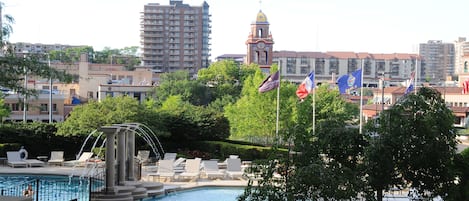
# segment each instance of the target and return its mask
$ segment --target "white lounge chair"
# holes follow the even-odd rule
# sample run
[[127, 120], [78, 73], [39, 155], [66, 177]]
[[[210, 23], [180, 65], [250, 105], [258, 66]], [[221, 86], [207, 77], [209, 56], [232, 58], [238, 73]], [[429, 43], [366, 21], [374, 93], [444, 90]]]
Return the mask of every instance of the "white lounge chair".
[[146, 175], [150, 177], [157, 176], [158, 178], [158, 182], [162, 177], [164, 178], [168, 178], [170, 182], [171, 181], [175, 174], [173, 167], [173, 160], [159, 160], [158, 163], [158, 169], [156, 173], [149, 173]]
[[21, 160], [20, 153], [17, 151], [11, 151], [7, 152], [7, 164], [12, 167], [28, 167], [28, 163], [25, 161]]
[[202, 163], [202, 169], [203, 169], [205, 174], [209, 179], [218, 178], [222, 178], [225, 176], [224, 172], [221, 171], [218, 166], [218, 162], [215, 160], [204, 160]]
[[232, 179], [236, 178], [241, 179], [242, 179], [243, 173], [241, 166], [241, 162], [240, 158], [228, 158], [227, 160], [226, 158], [227, 166], [226, 175]]
[[184, 172], [180, 173], [178, 178], [184, 179], [195, 180], [199, 178], [200, 174], [200, 167], [201, 159], [199, 158], [195, 158], [197, 159], [187, 159], [186, 162]]
[[93, 156], [93, 153], [91, 152], [83, 152], [80, 157], [76, 160], [66, 161], [64, 163], [65, 166], [85, 166], [87, 161]]
[[184, 171], [185, 164], [186, 158], [181, 157], [177, 159], [173, 162], [173, 168], [175, 172], [176, 173], [180, 173]]
[[174, 153], [168, 152], [164, 154], [164, 158], [162, 159], [167, 160], [174, 160], [172, 161], [176, 160], [177, 154], [178, 153]]
[[64, 151], [51, 151], [50, 159], [48, 160], [48, 164], [51, 165], [61, 165], [61, 167], [64, 163]]
[[35, 159], [26, 159], [23, 161], [27, 162], [29, 167], [41, 167], [45, 166], [45, 162]]

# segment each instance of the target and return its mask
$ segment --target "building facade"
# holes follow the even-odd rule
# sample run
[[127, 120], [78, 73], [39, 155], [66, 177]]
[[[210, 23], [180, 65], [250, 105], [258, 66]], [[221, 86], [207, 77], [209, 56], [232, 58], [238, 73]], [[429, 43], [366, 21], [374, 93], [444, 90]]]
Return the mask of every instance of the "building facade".
[[468, 40], [467, 42], [465, 37], [460, 37], [454, 42], [455, 50], [455, 63], [454, 61], [455, 69], [455, 74], [458, 75], [464, 73], [469, 73], [469, 66], [468, 62], [469, 54], [469, 42]]
[[[378, 87], [384, 78], [386, 86], [398, 86], [405, 85], [410, 78], [413, 71], [419, 71], [421, 66], [421, 61], [418, 55], [414, 54], [397, 53], [391, 54], [358, 53], [352, 52], [305, 52], [283, 51], [275, 51], [273, 55], [273, 62], [280, 66], [282, 78], [294, 82], [300, 83], [309, 72], [314, 71], [315, 75], [315, 79], [317, 83], [326, 83], [335, 84], [338, 77], [351, 73], [363, 67], [363, 82], [364, 86], [374, 87]], [[416, 77], [421, 83], [422, 77]]]
[[426, 79], [431, 82], [442, 82], [447, 80], [455, 74], [455, 45], [452, 43], [444, 43], [440, 40], [431, 40], [426, 43], [421, 43], [419, 46], [419, 53], [422, 58], [424, 62], [420, 76]]
[[265, 14], [261, 11], [259, 11], [256, 18], [255, 22], [251, 23], [251, 31], [246, 42], [247, 48], [246, 63], [249, 64], [254, 63], [258, 64], [260, 68], [264, 71], [268, 72], [272, 64], [273, 58], [273, 46], [274, 42], [271, 34], [269, 30], [270, 25]]
[[209, 6], [205, 0], [201, 6], [191, 6], [184, 4], [182, 0], [170, 0], [170, 5], [161, 5], [158, 3], [150, 3], [144, 6], [144, 10], [141, 17], [141, 36], [142, 58], [143, 66], [159, 73], [168, 72], [173, 72], [179, 70], [186, 70], [195, 75], [200, 68], [205, 68], [209, 66], [211, 23], [209, 11]]
[[76, 46], [70, 45], [56, 44], [52, 44], [32, 43], [18, 42], [13, 44], [12, 44], [14, 48], [15, 53], [22, 53], [41, 54], [45, 54], [51, 51], [63, 51], [69, 48], [85, 47], [87, 46]]

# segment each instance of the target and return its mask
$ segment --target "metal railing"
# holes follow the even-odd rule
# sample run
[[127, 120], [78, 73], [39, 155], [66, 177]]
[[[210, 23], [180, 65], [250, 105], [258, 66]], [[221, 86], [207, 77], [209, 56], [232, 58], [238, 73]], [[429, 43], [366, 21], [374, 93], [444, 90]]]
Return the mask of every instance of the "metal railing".
[[[91, 198], [93, 193], [99, 192], [104, 187], [104, 171], [91, 177], [69, 177], [45, 178], [39, 177], [35, 179], [31, 179], [8, 187], [0, 188], [0, 196], [31, 197], [33, 201], [53, 201], [60, 200], [87, 201]], [[27, 190], [30, 185], [30, 191]]]

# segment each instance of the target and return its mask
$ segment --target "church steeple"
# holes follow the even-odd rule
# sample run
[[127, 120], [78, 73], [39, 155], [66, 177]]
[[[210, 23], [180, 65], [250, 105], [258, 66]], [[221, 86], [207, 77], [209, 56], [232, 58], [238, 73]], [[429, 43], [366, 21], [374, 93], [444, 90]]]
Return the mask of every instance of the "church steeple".
[[269, 28], [269, 23], [265, 14], [260, 9], [256, 17], [256, 21], [251, 24], [251, 31], [246, 42], [247, 48], [247, 56], [246, 60], [247, 64], [256, 63], [262, 68], [269, 68], [272, 64], [273, 46], [274, 42], [270, 33]]

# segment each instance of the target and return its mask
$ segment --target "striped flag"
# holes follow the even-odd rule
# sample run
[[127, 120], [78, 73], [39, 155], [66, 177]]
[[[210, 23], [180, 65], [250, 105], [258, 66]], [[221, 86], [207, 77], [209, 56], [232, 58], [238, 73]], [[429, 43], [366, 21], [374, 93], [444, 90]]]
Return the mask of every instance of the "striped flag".
[[298, 97], [298, 98], [302, 100], [307, 97], [310, 92], [311, 94], [312, 89], [313, 89], [315, 84], [314, 83], [314, 75], [315, 77], [314, 71], [313, 71], [309, 73], [309, 74], [305, 79], [299, 86], [296, 92], [296, 94]]
[[411, 76], [408, 87], [407, 87], [405, 92], [404, 95], [405, 95], [413, 91], [414, 89], [414, 83], [415, 71], [411, 73]]
[[462, 94], [467, 94], [469, 91], [469, 79], [468, 79], [464, 81], [463, 81], [462, 85], [463, 89], [462, 90]]

